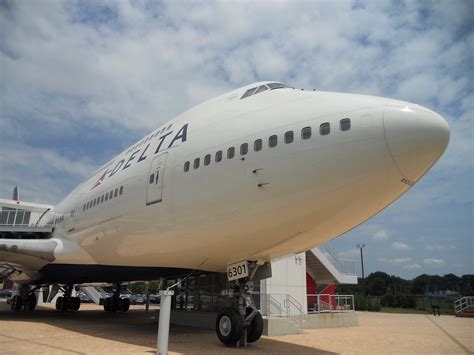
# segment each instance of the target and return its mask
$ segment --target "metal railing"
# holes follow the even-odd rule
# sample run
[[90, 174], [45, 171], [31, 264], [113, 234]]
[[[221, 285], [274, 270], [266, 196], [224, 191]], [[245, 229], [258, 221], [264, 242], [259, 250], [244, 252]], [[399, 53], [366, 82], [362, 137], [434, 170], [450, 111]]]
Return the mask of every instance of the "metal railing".
[[321, 294], [307, 294], [308, 314], [322, 313], [345, 312], [354, 312], [354, 295], [343, 295]]
[[462, 313], [465, 309], [470, 308], [474, 308], [474, 296], [469, 296], [456, 300], [454, 303], [455, 313]]
[[299, 333], [303, 332], [303, 321], [304, 317], [303, 308], [300, 302], [298, 302], [295, 298], [288, 294], [264, 293], [260, 293], [260, 310], [263, 317], [270, 318], [288, 318], [292, 322]]
[[355, 261], [341, 258], [340, 259], [337, 255], [328, 245], [325, 244], [318, 247], [321, 251], [331, 262], [337, 269], [341, 274], [350, 275], [356, 275], [355, 268]]

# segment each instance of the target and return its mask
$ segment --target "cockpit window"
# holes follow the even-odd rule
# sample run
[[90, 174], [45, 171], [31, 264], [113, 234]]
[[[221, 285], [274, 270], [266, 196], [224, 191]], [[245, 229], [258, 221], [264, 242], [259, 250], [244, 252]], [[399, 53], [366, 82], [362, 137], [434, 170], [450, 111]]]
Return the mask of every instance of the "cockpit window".
[[241, 98], [242, 99], [246, 98], [246, 97], [254, 95], [260, 93], [269, 89], [271, 90], [285, 88], [290, 88], [286, 85], [281, 83], [270, 83], [266, 85], [263, 85], [249, 89], [245, 92]]
[[242, 99], [247, 97], [253, 95], [254, 91], [258, 88], [255, 87], [254, 88], [248, 89], [241, 98]]
[[266, 84], [270, 87], [271, 90], [283, 88], [288, 88], [288, 86], [284, 84], [280, 83], [268, 83], [270, 84]]

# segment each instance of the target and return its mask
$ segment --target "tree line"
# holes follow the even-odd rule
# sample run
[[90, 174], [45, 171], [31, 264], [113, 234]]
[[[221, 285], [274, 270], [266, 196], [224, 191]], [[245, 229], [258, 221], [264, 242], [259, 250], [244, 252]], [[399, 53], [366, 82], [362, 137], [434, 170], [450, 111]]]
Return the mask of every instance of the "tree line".
[[336, 285], [336, 291], [340, 294], [351, 294], [355, 295], [356, 309], [371, 309], [376, 310], [385, 307], [415, 308], [419, 307], [419, 300], [423, 298], [446, 299], [450, 300], [459, 298], [461, 296], [474, 296], [474, 275], [464, 275], [460, 277], [453, 274], [447, 274], [443, 276], [422, 274], [411, 280], [407, 280], [397, 276], [389, 275], [385, 272], [377, 271], [367, 276], [365, 280], [358, 278], [358, 285]]

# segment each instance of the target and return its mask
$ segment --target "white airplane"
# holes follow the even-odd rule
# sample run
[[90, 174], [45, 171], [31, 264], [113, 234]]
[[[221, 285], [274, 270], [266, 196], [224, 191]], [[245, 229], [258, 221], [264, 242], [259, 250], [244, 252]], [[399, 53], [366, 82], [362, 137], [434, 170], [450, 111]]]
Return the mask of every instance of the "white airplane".
[[[11, 302], [13, 310], [33, 309], [36, 301], [33, 291], [37, 285], [62, 284], [66, 293], [57, 306], [58, 310], [79, 309], [79, 300], [71, 296], [72, 285], [93, 282], [114, 282], [157, 279], [162, 276], [183, 275], [192, 270], [228, 273], [237, 306], [221, 310], [216, 321], [217, 336], [227, 345], [234, 345], [244, 336], [248, 342], [256, 341], [262, 333], [262, 320], [249, 296], [246, 283], [271, 276], [270, 261], [307, 250], [333, 239], [355, 227], [385, 208], [407, 191], [431, 168], [447, 147], [450, 131], [446, 121], [437, 113], [416, 104], [379, 97], [327, 92], [298, 90], [276, 82], [259, 82], [227, 93], [205, 102], [176, 117], [115, 157], [96, 171], [42, 217], [38, 225], [54, 224], [54, 231], [44, 239], [0, 239], [0, 260], [14, 269], [9, 278], [21, 285], [19, 294]], [[128, 310], [127, 300], [119, 298], [119, 286], [115, 295], [104, 303], [105, 310]]]

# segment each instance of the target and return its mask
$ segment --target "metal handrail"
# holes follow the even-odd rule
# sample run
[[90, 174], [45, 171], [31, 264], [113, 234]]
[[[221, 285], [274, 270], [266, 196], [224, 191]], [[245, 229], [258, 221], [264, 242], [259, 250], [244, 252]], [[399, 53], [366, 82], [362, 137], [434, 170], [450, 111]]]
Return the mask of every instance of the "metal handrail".
[[350, 275], [356, 275], [355, 268], [355, 261], [338, 257], [337, 254], [327, 245], [325, 244], [318, 247], [333, 264], [341, 274]]
[[[310, 297], [316, 298], [316, 302], [312, 308], [310, 302], [308, 302], [308, 313], [317, 313], [330, 312], [328, 313], [337, 312], [354, 312], [355, 308], [354, 299], [354, 295], [344, 295], [322, 294], [307, 294], [308, 299]], [[327, 302], [323, 299], [325, 298], [329, 301]]]

